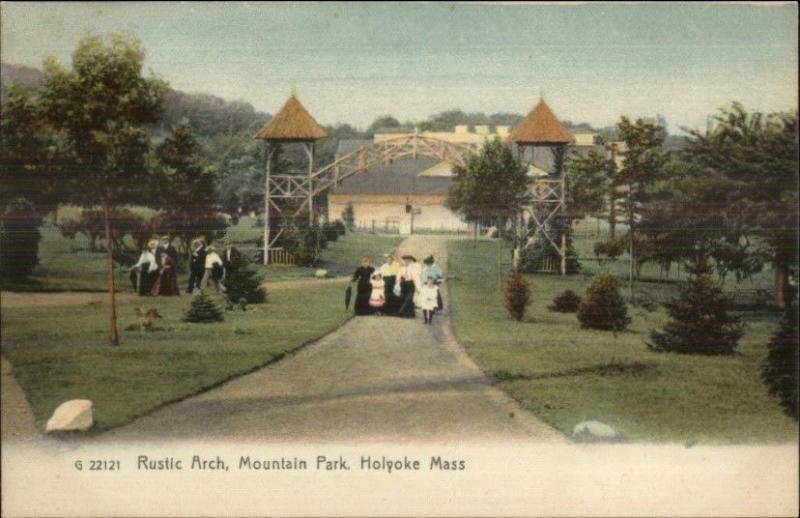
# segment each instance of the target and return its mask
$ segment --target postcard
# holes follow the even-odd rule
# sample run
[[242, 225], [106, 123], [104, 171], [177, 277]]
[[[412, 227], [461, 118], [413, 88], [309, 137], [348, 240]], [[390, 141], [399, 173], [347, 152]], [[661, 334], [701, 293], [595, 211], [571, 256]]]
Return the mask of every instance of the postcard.
[[797, 516], [798, 512], [798, 16], [796, 3], [157, 2], [0, 2], [0, 292], [2, 356], [2, 516]]

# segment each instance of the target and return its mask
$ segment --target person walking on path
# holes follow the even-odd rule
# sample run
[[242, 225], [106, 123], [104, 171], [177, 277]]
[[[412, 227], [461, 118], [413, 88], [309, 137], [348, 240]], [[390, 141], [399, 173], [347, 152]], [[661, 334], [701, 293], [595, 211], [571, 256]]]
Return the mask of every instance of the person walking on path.
[[382, 314], [385, 304], [385, 283], [380, 273], [373, 273], [371, 280], [372, 292], [369, 300], [369, 304], [373, 311], [379, 315]]
[[393, 254], [386, 254], [386, 261], [379, 270], [384, 282], [385, 287], [384, 296], [384, 314], [395, 314], [399, 306], [399, 296], [395, 294], [395, 287], [399, 287], [397, 284], [397, 278], [400, 272], [401, 267]]
[[210, 246], [206, 248], [205, 265], [205, 271], [201, 283], [201, 287], [207, 287], [209, 281], [213, 283], [217, 293], [224, 292], [226, 291], [225, 287], [222, 283], [223, 269], [223, 263], [214, 246]]
[[402, 257], [404, 265], [401, 269], [400, 278], [401, 296], [401, 304], [398, 311], [398, 315], [405, 318], [415, 318], [415, 306], [414, 297], [416, 289], [417, 269], [416, 259], [410, 255], [406, 255]]
[[424, 320], [426, 324], [432, 324], [433, 316], [437, 308], [438, 302], [439, 290], [435, 283], [433, 278], [429, 277], [426, 284], [421, 288], [419, 300], [421, 308], [423, 312]]
[[201, 289], [201, 281], [204, 275], [205, 271], [206, 250], [204, 241], [198, 238], [192, 241], [192, 250], [190, 258], [190, 273], [187, 291], [188, 294], [192, 294]]
[[[428, 279], [433, 279], [434, 283], [438, 286], [444, 281], [444, 275], [442, 269], [435, 261], [435, 257], [431, 254], [423, 260], [425, 267], [423, 268], [421, 277], [423, 285], [427, 284]], [[443, 302], [440, 293], [437, 296], [437, 309], [442, 310], [443, 308]]]
[[369, 304], [369, 300], [372, 292], [371, 277], [375, 270], [371, 265], [371, 260], [367, 257], [361, 259], [361, 265], [354, 272], [351, 282], [357, 282], [356, 291], [356, 296], [354, 304], [354, 311], [355, 315], [368, 315], [372, 312]]

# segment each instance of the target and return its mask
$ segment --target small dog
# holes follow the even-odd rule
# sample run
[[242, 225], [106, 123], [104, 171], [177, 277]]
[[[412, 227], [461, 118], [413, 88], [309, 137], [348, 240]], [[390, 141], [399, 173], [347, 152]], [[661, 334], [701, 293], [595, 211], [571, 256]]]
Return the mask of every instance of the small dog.
[[141, 333], [150, 332], [155, 331], [155, 319], [161, 319], [162, 317], [155, 308], [151, 308], [144, 310], [140, 308], [136, 308], [135, 312], [139, 320], [139, 328]]

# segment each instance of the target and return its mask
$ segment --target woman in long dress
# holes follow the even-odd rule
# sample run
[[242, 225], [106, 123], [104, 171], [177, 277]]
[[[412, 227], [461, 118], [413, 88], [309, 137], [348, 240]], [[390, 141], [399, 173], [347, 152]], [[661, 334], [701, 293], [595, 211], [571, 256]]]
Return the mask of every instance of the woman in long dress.
[[393, 254], [387, 254], [385, 264], [381, 266], [380, 271], [385, 285], [384, 292], [384, 299], [385, 303], [383, 309], [383, 314], [391, 314], [396, 313], [399, 306], [399, 297], [394, 292], [398, 277], [401, 268], [399, 263], [395, 258]]
[[356, 269], [351, 282], [357, 282], [356, 289], [356, 296], [354, 304], [354, 313], [357, 315], [368, 315], [372, 313], [369, 301], [372, 292], [371, 277], [375, 270], [372, 266], [369, 258], [363, 258], [360, 267]]
[[162, 263], [160, 273], [158, 279], [154, 285], [151, 294], [154, 296], [164, 295], [162, 296], [174, 296], [180, 294], [177, 281], [177, 277], [175, 269], [175, 262], [171, 256], [164, 253], [161, 257]]
[[415, 318], [416, 314], [415, 309], [414, 297], [415, 293], [416, 263], [416, 259], [412, 256], [403, 256], [404, 265], [401, 269], [400, 277], [401, 299], [400, 306], [398, 310], [398, 316], [406, 318]]

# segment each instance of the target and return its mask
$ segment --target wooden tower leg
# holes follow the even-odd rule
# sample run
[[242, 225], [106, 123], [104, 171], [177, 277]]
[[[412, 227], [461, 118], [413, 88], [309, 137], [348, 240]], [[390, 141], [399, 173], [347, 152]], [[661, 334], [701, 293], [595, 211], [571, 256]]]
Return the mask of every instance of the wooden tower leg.
[[314, 161], [314, 143], [312, 142], [306, 145], [306, 150], [308, 157], [308, 198], [309, 220], [309, 228], [313, 227], [314, 221], [313, 187], [312, 180]]
[[268, 143], [266, 143], [266, 162], [265, 169], [266, 173], [265, 188], [264, 228], [263, 239], [264, 237], [263, 250], [263, 264], [268, 266], [269, 262], [270, 234], [270, 185], [271, 167], [272, 155], [275, 148]]

